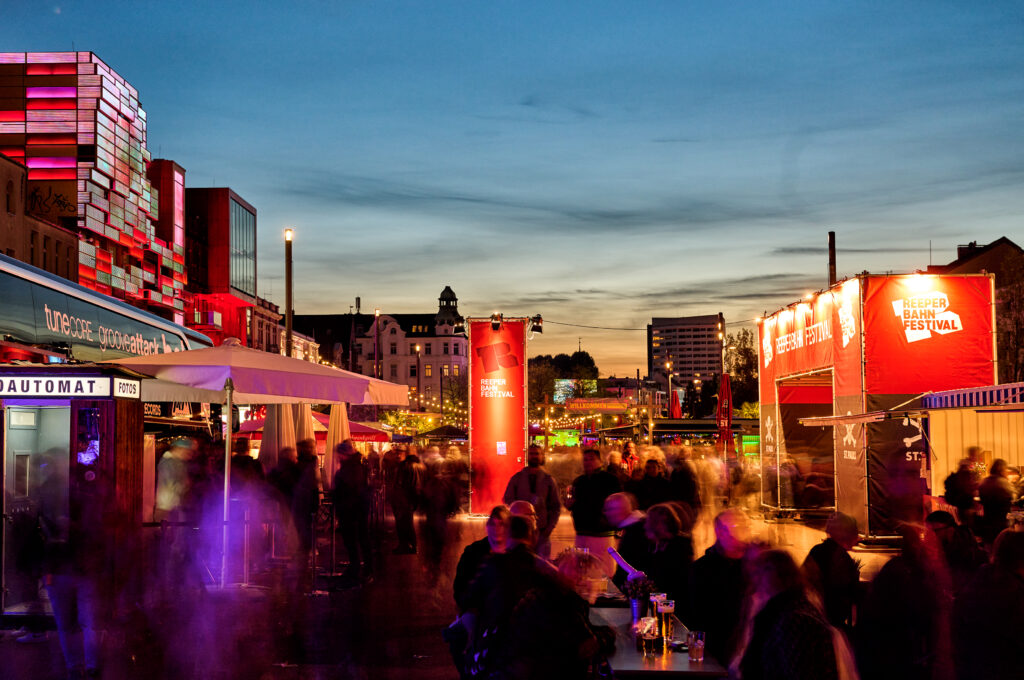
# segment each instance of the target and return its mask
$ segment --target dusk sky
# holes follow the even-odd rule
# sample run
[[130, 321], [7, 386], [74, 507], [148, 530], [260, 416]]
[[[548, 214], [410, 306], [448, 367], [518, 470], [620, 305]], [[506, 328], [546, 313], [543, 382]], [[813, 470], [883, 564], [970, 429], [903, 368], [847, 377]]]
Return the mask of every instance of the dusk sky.
[[645, 332], [578, 328], [559, 323], [641, 330], [654, 316], [724, 313], [730, 332], [826, 284], [826, 233], [837, 231], [839, 273], [910, 271], [953, 260], [957, 244], [1008, 237], [1024, 244], [1024, 6], [1019, 2], [536, 2], [175, 2], [4, 2], [0, 14], [0, 51], [92, 51], [139, 90], [153, 157], [173, 159], [185, 167], [187, 186], [230, 186], [258, 209], [260, 294], [283, 304], [283, 229], [295, 227], [296, 313], [346, 312], [360, 295], [364, 311], [419, 312], [435, 310], [440, 289], [451, 284], [463, 315], [544, 315], [546, 329], [530, 343], [530, 354], [572, 352], [579, 342], [594, 355], [603, 375], [646, 373]]

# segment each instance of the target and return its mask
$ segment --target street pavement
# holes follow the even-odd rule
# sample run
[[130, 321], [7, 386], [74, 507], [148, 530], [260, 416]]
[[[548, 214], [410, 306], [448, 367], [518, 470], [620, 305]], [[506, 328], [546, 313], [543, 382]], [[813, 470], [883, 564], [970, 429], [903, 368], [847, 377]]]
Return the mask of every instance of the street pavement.
[[[285, 574], [276, 582], [263, 580], [270, 588], [236, 588], [207, 594], [176, 603], [173, 611], [151, 612], [113, 627], [103, 640], [104, 678], [119, 680], [141, 678], [190, 678], [217, 680], [276, 680], [393, 679], [453, 680], [457, 678], [441, 631], [456, 617], [450, 582], [464, 545], [485, 535], [484, 518], [461, 515], [451, 522], [450, 539], [439, 571], [427, 567], [421, 555], [394, 555], [391, 551], [396, 542], [390, 517], [376, 538], [377, 573], [371, 583], [361, 585], [341, 578], [318, 577], [316, 595], [301, 594]], [[6, 636], [0, 644], [0, 675], [6, 680], [54, 680], [67, 677], [56, 633], [51, 631], [46, 641], [23, 645]], [[822, 531], [799, 524], [778, 524], [754, 520], [755, 536], [790, 549], [799, 562], [823, 536]], [[571, 518], [564, 513], [552, 539], [554, 555], [573, 544]], [[863, 551], [855, 556], [863, 562], [864, 577], [871, 578], [890, 555]], [[694, 531], [696, 554], [701, 555], [714, 539], [709, 522], [702, 522]], [[320, 543], [325, 557], [331, 554], [326, 539]], [[345, 554], [339, 542], [337, 556]]]

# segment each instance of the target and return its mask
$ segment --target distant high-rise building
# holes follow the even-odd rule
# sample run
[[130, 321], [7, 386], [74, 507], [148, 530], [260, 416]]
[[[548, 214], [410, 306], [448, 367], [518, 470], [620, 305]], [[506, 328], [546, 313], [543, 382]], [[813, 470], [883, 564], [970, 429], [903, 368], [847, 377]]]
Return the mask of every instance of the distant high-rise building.
[[723, 314], [712, 315], [654, 318], [647, 328], [648, 376], [666, 385], [669, 368], [665, 365], [670, 362], [673, 385], [680, 388], [697, 380], [704, 382], [722, 373], [722, 351], [725, 325]]
[[[125, 300], [180, 324], [185, 318], [184, 170], [172, 163], [154, 169], [154, 180], [149, 179], [151, 156], [147, 146], [146, 116], [135, 89], [92, 52], [46, 52], [38, 53], [0, 53], [0, 153], [27, 166], [26, 212], [78, 233], [77, 282], [86, 287]], [[171, 211], [164, 220], [160, 214]]]

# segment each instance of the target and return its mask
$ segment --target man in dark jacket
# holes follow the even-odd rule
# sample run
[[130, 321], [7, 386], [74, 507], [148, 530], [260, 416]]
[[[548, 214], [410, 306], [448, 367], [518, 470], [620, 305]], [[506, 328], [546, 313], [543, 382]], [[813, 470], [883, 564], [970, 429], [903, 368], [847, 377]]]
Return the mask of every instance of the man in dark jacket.
[[420, 502], [426, 475], [426, 469], [416, 452], [405, 449], [403, 453], [404, 457], [397, 466], [393, 500], [393, 509], [395, 517], [398, 545], [393, 552], [397, 554], [415, 554], [417, 550], [417, 541], [414, 523], [414, 513]]
[[746, 515], [734, 508], [722, 512], [715, 519], [716, 542], [691, 567], [690, 600], [685, 622], [690, 629], [706, 631], [706, 649], [710, 655], [724, 665], [728, 665], [735, 651], [742, 629], [743, 600], [747, 589], [747, 581], [743, 566], [743, 558], [750, 542], [750, 525]]
[[372, 577], [372, 557], [369, 535], [370, 490], [369, 485], [369, 471], [361, 456], [350, 440], [346, 440], [337, 446], [336, 452], [341, 462], [333, 480], [333, 488], [332, 497], [338, 524], [348, 556], [349, 563], [343, 575], [352, 578], [361, 577], [368, 580]]
[[756, 587], [756, 598], [764, 603], [754, 617], [750, 638], [739, 667], [742, 680], [838, 680], [838, 671], [831, 629], [821, 612], [807, 599], [800, 570], [788, 552], [776, 549], [763, 552], [752, 560], [750, 572]]
[[[466, 546], [458, 563], [453, 583], [453, 593], [459, 616], [466, 612], [469, 587], [483, 565], [491, 555], [503, 553], [506, 548], [509, 530], [510, 512], [506, 506], [498, 505], [493, 508], [486, 524], [486, 536]], [[466, 671], [464, 656], [469, 634], [461, 619], [457, 619], [444, 632], [445, 640], [448, 642], [453, 661], [462, 679], [470, 677]]]
[[637, 499], [639, 509], [645, 511], [654, 505], [675, 500], [671, 483], [665, 474], [663, 463], [656, 458], [648, 458], [644, 466], [644, 475], [639, 479], [632, 480], [625, 485], [625, 490], [633, 494]]
[[607, 553], [607, 547], [614, 547], [614, 530], [608, 524], [603, 513], [604, 503], [608, 496], [622, 490], [619, 480], [604, 469], [600, 452], [595, 449], [588, 449], [583, 451], [583, 464], [584, 474], [575, 479], [572, 486], [571, 502], [567, 504], [571, 511], [576, 537], [575, 543], [576, 547], [588, 549], [592, 555], [601, 561], [608, 576], [614, 575], [614, 562]]
[[551, 553], [550, 536], [558, 524], [561, 511], [561, 504], [557, 481], [542, 468], [544, 461], [544, 453], [538, 445], [531, 445], [528, 450], [527, 459], [528, 466], [513, 475], [508, 482], [503, 498], [504, 503], [508, 505], [518, 500], [529, 502], [535, 509], [537, 517], [538, 542], [537, 553], [546, 559], [550, 559]]
[[810, 585], [822, 598], [826, 616], [831, 624], [848, 633], [852, 630], [854, 611], [859, 595], [859, 567], [847, 552], [860, 541], [857, 523], [853, 517], [837, 512], [829, 519], [826, 529], [827, 539], [811, 549], [803, 565], [803, 569]]
[[982, 567], [953, 603], [953, 634], [954, 660], [959, 678], [1012, 678], [1021, 676], [1018, 628], [1024, 617], [1024, 533], [1005, 531], [995, 541], [992, 563]]

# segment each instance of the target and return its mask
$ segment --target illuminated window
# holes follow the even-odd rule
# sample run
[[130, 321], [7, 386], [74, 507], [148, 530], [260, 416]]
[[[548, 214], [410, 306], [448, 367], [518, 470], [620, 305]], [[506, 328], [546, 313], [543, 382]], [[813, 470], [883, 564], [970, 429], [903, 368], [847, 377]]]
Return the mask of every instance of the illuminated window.
[[446, 364], [442, 365], [442, 376], [444, 377], [448, 377], [450, 373], [450, 366]]
[[454, 364], [456, 365], [453, 365], [454, 376], [459, 376], [460, 372], [460, 368], [458, 364]]
[[432, 365], [427, 363], [424, 367], [424, 377], [428, 378], [432, 377]]

